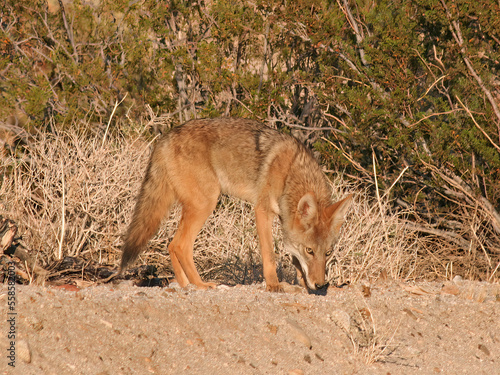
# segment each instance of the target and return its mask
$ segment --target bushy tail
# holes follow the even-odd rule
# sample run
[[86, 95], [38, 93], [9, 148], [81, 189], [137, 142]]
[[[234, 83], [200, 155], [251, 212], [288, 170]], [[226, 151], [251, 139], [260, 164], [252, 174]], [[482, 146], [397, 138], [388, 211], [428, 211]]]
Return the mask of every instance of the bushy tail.
[[171, 186], [168, 181], [167, 174], [162, 169], [160, 165], [154, 165], [154, 154], [147, 168], [146, 174], [136, 205], [131, 223], [127, 231], [122, 251], [123, 251], [121, 262], [120, 273], [126, 269], [127, 265], [135, 260], [144, 248], [149, 239], [152, 237], [158, 228], [162, 219], [175, 201], [175, 194]]

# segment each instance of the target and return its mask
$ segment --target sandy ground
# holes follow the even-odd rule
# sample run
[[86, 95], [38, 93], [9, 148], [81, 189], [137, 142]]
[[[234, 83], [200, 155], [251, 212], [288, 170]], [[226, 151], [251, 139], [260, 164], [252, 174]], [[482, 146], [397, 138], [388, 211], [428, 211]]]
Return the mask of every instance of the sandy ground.
[[16, 286], [15, 325], [15, 368], [9, 366], [9, 318], [7, 285], [0, 286], [0, 310], [2, 314], [0, 348], [0, 374], [285, 374], [500, 374], [500, 285], [457, 280], [446, 283], [403, 284], [393, 281], [328, 289], [326, 295], [310, 295], [295, 287], [287, 286], [287, 293], [275, 294], [266, 292], [261, 284], [231, 287], [221, 286], [214, 290], [202, 291], [174, 287], [137, 287], [126, 281], [112, 285], [89, 286], [85, 288], [67, 287]]

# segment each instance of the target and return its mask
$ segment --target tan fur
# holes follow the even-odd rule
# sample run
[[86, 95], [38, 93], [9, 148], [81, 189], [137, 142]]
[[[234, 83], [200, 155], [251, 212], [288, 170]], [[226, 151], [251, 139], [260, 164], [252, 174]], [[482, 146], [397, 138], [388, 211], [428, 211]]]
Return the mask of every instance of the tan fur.
[[193, 120], [171, 131], [160, 139], [153, 150], [132, 220], [125, 238], [121, 267], [122, 270], [138, 256], [175, 201], [182, 205], [182, 215], [177, 232], [168, 248], [176, 278], [182, 287], [191, 282], [200, 288], [214, 287], [214, 283], [203, 283], [196, 269], [193, 258], [193, 245], [197, 234], [216, 205], [219, 195], [225, 193], [245, 200], [255, 205], [256, 222], [263, 262], [263, 269], [268, 291], [282, 291], [277, 277], [271, 227], [275, 215], [279, 215], [282, 225], [286, 250], [292, 254], [302, 284], [314, 290], [325, 286], [325, 271], [328, 255], [339, 234], [351, 197], [333, 204], [330, 200], [331, 193], [326, 178], [311, 153], [293, 137], [273, 130], [254, 120], [229, 118]]

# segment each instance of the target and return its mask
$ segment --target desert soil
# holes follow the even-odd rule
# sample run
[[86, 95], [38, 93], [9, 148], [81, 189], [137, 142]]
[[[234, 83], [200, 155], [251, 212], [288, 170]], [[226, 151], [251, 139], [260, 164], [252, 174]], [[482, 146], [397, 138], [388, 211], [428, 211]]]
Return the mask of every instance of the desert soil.
[[392, 281], [347, 286], [341, 289], [330, 287], [325, 295], [310, 295], [297, 287], [287, 286], [287, 292], [278, 294], [265, 291], [263, 285], [220, 286], [213, 290], [203, 291], [174, 287], [138, 287], [125, 280], [118, 284], [92, 285], [83, 288], [71, 287], [16, 286], [15, 369], [8, 365], [9, 342], [7, 317], [8, 297], [7, 285], [0, 286], [0, 310], [2, 314], [0, 348], [0, 374], [278, 374], [500, 374], [500, 285], [456, 280], [454, 282], [409, 284]]

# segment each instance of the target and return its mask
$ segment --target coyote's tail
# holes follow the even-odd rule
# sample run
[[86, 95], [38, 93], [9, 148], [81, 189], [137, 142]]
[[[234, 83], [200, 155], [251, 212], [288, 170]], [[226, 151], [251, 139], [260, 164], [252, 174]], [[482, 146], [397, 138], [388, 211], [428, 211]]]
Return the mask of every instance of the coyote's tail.
[[162, 168], [160, 160], [156, 160], [158, 155], [153, 152], [136, 204], [132, 220], [129, 226], [125, 237], [121, 262], [120, 273], [124, 271], [129, 263], [135, 260], [144, 248], [149, 239], [151, 238], [158, 228], [162, 219], [170, 209], [175, 200], [175, 194], [168, 180], [166, 171]]

